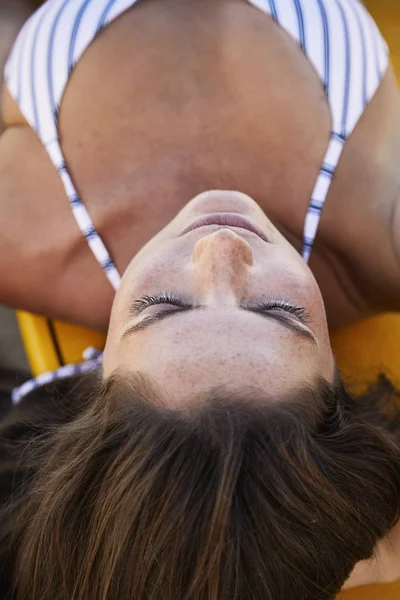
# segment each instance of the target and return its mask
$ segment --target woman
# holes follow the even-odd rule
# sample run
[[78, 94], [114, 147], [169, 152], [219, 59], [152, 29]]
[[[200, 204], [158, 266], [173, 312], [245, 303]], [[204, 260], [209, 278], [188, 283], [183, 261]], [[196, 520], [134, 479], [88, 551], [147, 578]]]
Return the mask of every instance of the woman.
[[20, 467], [24, 485], [3, 514], [4, 548], [16, 554], [13, 581], [17, 598], [210, 600], [306, 598], [316, 600], [332, 599], [345, 586], [397, 579], [400, 478], [400, 417], [390, 406], [397, 393], [385, 380], [360, 400], [343, 389], [330, 345], [328, 329], [385, 310], [400, 308], [397, 155], [400, 140], [398, 94], [385, 43], [367, 12], [357, 0], [207, 0], [201, 3], [187, 0], [52, 0], [43, 5], [22, 30], [7, 65], [3, 109], [7, 127], [0, 150], [2, 222], [7, 223], [0, 260], [0, 298], [11, 305], [109, 331], [101, 371], [87, 379], [91, 393], [81, 393], [57, 415], [29, 415], [31, 445], [11, 445], [13, 422], [2, 424], [4, 444]]

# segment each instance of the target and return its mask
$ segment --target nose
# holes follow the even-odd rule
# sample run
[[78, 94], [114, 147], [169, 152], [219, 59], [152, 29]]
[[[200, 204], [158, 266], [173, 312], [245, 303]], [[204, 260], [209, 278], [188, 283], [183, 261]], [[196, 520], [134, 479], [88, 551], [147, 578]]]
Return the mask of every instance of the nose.
[[216, 297], [220, 296], [235, 298], [247, 296], [249, 269], [253, 264], [253, 253], [250, 245], [241, 237], [229, 228], [222, 228], [209, 235], [203, 237], [196, 242], [192, 256], [192, 262], [195, 273], [195, 280], [198, 293]]

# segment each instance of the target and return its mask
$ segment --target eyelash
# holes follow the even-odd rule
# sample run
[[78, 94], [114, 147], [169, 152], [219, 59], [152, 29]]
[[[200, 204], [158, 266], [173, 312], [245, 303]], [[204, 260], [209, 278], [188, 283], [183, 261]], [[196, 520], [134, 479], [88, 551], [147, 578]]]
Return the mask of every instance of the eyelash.
[[[164, 293], [159, 292], [152, 295], [147, 295], [133, 302], [130, 308], [130, 314], [137, 315], [150, 306], [159, 304], [166, 303], [183, 308], [190, 308], [191, 304], [179, 297], [171, 293], [166, 292]], [[305, 324], [309, 322], [311, 319], [309, 311], [305, 308], [292, 305], [288, 299], [269, 299], [256, 305], [259, 310], [269, 311], [279, 309], [283, 310], [294, 315]]]
[[285, 299], [281, 299], [275, 300], [271, 299], [258, 304], [256, 307], [266, 311], [269, 310], [273, 310], [277, 308], [285, 311], [295, 315], [304, 323], [308, 323], [311, 319], [310, 312], [306, 308], [302, 307], [298, 307], [291, 304], [289, 300]]
[[131, 313], [136, 315], [144, 310], [150, 306], [163, 303], [167, 303], [173, 305], [183, 308], [191, 307], [189, 303], [171, 293], [166, 292], [164, 293], [157, 293], [151, 296], [147, 295], [133, 302], [130, 309]]

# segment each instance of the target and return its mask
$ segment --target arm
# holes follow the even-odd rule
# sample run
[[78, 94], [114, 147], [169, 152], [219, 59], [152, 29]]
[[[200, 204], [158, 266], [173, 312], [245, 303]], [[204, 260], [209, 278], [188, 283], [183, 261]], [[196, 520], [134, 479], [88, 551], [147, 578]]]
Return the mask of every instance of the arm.
[[336, 179], [332, 185], [332, 202], [327, 202], [321, 222], [321, 231], [326, 228], [326, 238], [339, 257], [336, 271], [355, 310], [356, 318], [362, 318], [379, 313], [400, 311], [400, 172], [398, 164], [400, 153], [400, 96], [394, 72], [390, 67], [377, 92], [367, 108], [359, 124], [347, 143], [338, 170]]
[[[26, 122], [15, 101], [4, 83], [1, 108], [5, 129], [0, 136], [0, 233], [0, 303], [18, 309], [40, 314], [89, 327], [107, 330], [114, 292], [97, 263], [84, 237], [77, 226], [67, 201], [60, 177], [54, 168], [43, 145], [34, 131]], [[26, 4], [19, 0], [0, 0], [0, 53], [6, 61], [7, 50], [12, 43], [11, 29], [16, 34], [30, 12], [30, 8], [35, 8], [39, 3]], [[25, 8], [13, 16], [13, 25], [7, 6], [15, 7], [21, 3]], [[1, 33], [2, 27], [8, 31], [7, 44]]]

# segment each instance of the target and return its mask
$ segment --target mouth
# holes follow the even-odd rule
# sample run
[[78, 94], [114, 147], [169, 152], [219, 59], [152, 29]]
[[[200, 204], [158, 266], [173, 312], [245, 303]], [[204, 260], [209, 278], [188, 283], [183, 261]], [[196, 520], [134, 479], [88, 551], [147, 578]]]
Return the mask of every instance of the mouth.
[[264, 241], [269, 243], [267, 238], [263, 232], [252, 222], [248, 219], [240, 214], [236, 213], [215, 213], [208, 215], [206, 215], [197, 219], [189, 226], [182, 231], [180, 235], [181, 236], [189, 232], [202, 227], [213, 225], [245, 229], [254, 233]]

